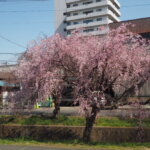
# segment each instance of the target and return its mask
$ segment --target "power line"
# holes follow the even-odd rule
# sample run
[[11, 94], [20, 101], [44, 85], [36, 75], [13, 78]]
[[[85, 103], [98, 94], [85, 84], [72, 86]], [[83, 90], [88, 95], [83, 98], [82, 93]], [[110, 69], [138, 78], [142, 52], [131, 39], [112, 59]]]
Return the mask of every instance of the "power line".
[[0, 51], [0, 55], [20, 55], [24, 53], [1, 53]]
[[138, 4], [136, 5], [126, 5], [122, 6], [123, 8], [130, 7], [137, 7], [146, 6], [150, 6], [150, 4]]
[[43, 1], [41, 2], [45, 1], [49, 1], [47, 0], [0, 0], [0, 2], [3, 2], [1, 3], [6, 2], [18, 2], [31, 1], [37, 2], [38, 1]]
[[0, 38], [10, 43], [22, 48], [26, 48], [26, 47], [22, 45], [11, 40], [1, 35], [0, 34]]
[[7, 60], [0, 60], [0, 62], [17, 62], [19, 61], [15, 61]]
[[11, 24], [9, 23], [14, 24], [53, 24], [57, 22], [53, 20], [45, 21], [41, 21], [43, 20], [39, 21], [41, 20], [37, 21], [30, 21], [18, 22], [19, 21], [15, 22], [11, 22], [7, 21], [8, 22], [1, 22], [0, 20], [0, 24]]
[[[40, 12], [61, 12], [66, 10], [64, 9], [60, 10], [58, 9], [54, 10], [56, 9], [51, 9], [47, 10], [18, 10], [4, 11], [0, 11], [0, 13], [30, 13], [33, 12], [31, 13]], [[150, 6], [149, 2], [148, 4], [144, 4], [130, 5], [125, 5], [121, 6], [122, 8], [135, 7], [149, 6]]]
[[30, 13], [43, 12], [47, 12], [60, 11], [65, 11], [63, 10], [13, 10], [11, 11], [0, 11], [0, 13]]

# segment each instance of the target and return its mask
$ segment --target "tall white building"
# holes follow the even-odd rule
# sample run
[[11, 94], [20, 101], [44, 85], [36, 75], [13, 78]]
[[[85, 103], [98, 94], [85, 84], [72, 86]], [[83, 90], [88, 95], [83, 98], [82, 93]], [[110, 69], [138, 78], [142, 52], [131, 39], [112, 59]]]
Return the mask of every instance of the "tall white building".
[[[120, 12], [120, 5], [118, 1], [119, 0], [54, 0], [55, 2], [55, 29], [56, 33], [60, 33], [62, 36], [66, 36], [71, 34], [72, 31], [78, 28], [83, 28], [82, 30], [83, 34], [87, 34], [89, 33], [95, 35], [105, 34], [108, 30], [107, 31], [107, 25], [110, 23], [115, 22], [119, 22]], [[100, 25], [101, 26], [106, 26], [103, 30], [99, 30]]]

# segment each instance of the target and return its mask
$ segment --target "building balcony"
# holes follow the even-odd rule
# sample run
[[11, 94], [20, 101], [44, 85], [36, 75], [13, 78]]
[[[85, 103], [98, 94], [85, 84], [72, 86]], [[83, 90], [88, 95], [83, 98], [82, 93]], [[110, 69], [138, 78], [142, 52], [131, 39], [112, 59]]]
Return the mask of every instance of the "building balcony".
[[66, 0], [67, 5], [69, 3], [79, 2], [82, 2], [84, 0]]
[[116, 8], [116, 7], [111, 1], [107, 0], [108, 7], [109, 5], [115, 12], [118, 17], [122, 16], [121, 15], [121, 14], [118, 8]]
[[120, 2], [119, 4], [118, 0], [112, 0], [118, 7], [119, 9], [120, 7]]
[[86, 36], [91, 35], [104, 35], [108, 33], [109, 31], [107, 28], [106, 29], [94, 31], [86, 33], [81, 33]]
[[82, 23], [74, 25], [70, 25], [65, 28], [68, 30], [74, 30], [80, 28], [84, 28], [96, 26], [106, 25], [112, 22], [110, 22], [110, 21], [106, 19], [107, 20], [100, 21], [96, 21], [88, 23]]
[[[81, 2], [85, 0], [66, 0], [66, 4], [78, 2]], [[112, 0], [118, 7], [119, 9], [120, 7], [120, 2], [119, 4], [118, 0]]]
[[117, 14], [115, 14], [110, 10], [108, 10], [108, 14], [110, 17], [110, 19], [111, 17], [113, 21], [114, 20], [116, 22], [120, 22], [120, 19], [115, 15]]
[[119, 10], [120, 9], [117, 9], [111, 1], [107, 0], [105, 1], [97, 2], [85, 5], [80, 5], [75, 7], [67, 8], [67, 12], [70, 12], [83, 10], [87, 9], [100, 7], [105, 6], [109, 6], [114, 10], [117, 15], [118, 16], [122, 15], [121, 14]]
[[66, 21], [71, 21], [83, 19], [91, 18], [95, 17], [99, 17], [109, 15], [117, 22], [118, 22], [121, 20], [119, 19], [118, 18], [112, 11], [108, 10], [105, 10], [100, 12], [95, 12], [87, 14], [80, 14], [76, 16], [70, 16], [66, 18]]
[[[104, 35], [108, 33], [109, 32], [109, 28], [104, 28], [106, 29], [94, 31], [88, 32], [81, 32], [81, 34], [85, 36], [96, 35]], [[70, 34], [68, 35], [66, 36], [68, 36], [72, 35]]]

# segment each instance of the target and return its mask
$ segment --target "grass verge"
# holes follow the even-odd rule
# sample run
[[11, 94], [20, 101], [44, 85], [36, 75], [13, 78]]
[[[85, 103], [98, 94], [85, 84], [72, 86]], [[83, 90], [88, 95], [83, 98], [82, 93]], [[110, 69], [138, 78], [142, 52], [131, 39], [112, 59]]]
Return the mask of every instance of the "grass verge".
[[[51, 119], [47, 117], [33, 116], [0, 116], [0, 124], [10, 124], [27, 125], [53, 125], [78, 126], [84, 126], [85, 124], [85, 119], [84, 117], [66, 116], [61, 115], [57, 118], [59, 119]], [[117, 127], [136, 127], [138, 123], [138, 120], [136, 119], [123, 119], [115, 117], [101, 117], [96, 119], [95, 126], [100, 126]], [[146, 119], [148, 120], [143, 120], [143, 127], [150, 127], [150, 119]]]
[[100, 149], [107, 150], [150, 150], [150, 143], [124, 143], [118, 144], [100, 143], [89, 143], [87, 144], [76, 140], [70, 141], [38, 141], [26, 139], [0, 139], [0, 144], [7, 145], [9, 144], [14, 145], [34, 146], [52, 147], [58, 148], [73, 149], [81, 149], [96, 150]]

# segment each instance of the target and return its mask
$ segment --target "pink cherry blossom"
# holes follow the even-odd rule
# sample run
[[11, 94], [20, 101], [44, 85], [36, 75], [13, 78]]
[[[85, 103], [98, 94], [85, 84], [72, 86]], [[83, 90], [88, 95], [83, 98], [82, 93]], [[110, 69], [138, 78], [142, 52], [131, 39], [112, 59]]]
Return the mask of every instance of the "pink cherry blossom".
[[16, 71], [16, 75], [20, 81], [22, 89], [15, 95], [15, 102], [25, 102], [29, 101], [32, 102], [44, 100], [50, 96], [57, 95], [61, 98], [62, 96], [62, 90], [65, 85], [70, 84], [73, 88], [73, 99], [80, 104], [82, 112], [85, 112], [87, 122], [84, 137], [89, 141], [89, 132], [91, 132], [92, 127], [98, 112], [104, 107], [103, 105], [108, 102], [115, 103], [126, 100], [126, 98], [135, 93], [150, 77], [150, 55], [149, 42], [138, 35], [128, 31], [127, 25], [123, 25], [115, 30], [110, 31], [110, 33], [103, 37], [97, 36], [84, 36], [79, 32], [75, 32], [71, 36], [64, 38], [57, 34], [51, 37], [42, 39], [39, 41], [32, 44], [22, 58]]

